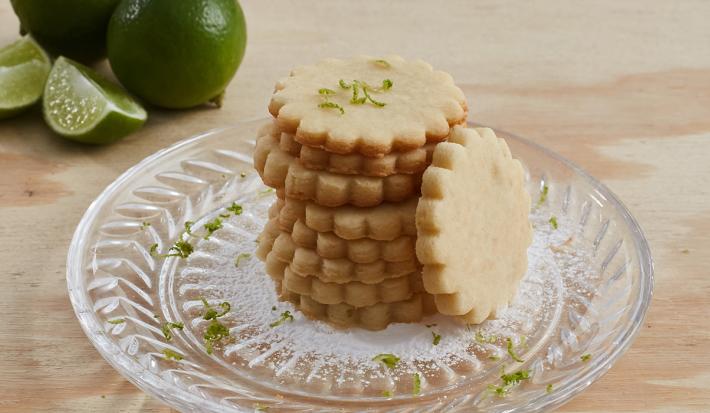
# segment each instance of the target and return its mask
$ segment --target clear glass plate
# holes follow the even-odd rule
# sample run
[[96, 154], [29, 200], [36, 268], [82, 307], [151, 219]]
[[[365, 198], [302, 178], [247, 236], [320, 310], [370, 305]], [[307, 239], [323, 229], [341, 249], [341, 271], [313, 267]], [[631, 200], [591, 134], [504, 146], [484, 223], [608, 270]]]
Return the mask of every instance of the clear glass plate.
[[[480, 326], [462, 326], [437, 315], [418, 324], [393, 324], [384, 331], [340, 330], [305, 318], [288, 304], [279, 302], [262, 264], [253, 255], [256, 238], [267, 219], [267, 208], [275, 198], [252, 169], [251, 156], [257, 129], [268, 120], [254, 120], [190, 138], [150, 156], [120, 176], [90, 206], [76, 230], [68, 255], [67, 278], [70, 297], [83, 330], [105, 359], [132, 383], [180, 411], [234, 412], [268, 408], [272, 411], [484, 411], [542, 411], [560, 406], [600, 377], [628, 348], [641, 325], [652, 294], [652, 259], [641, 229], [622, 203], [603, 185], [565, 159], [529, 141], [497, 130], [524, 165], [534, 206], [531, 215], [536, 235], [529, 253], [530, 266], [513, 305]], [[230, 337], [217, 343], [212, 354], [207, 354], [203, 337], [209, 322], [203, 319], [203, 297], [213, 305], [228, 301], [232, 308], [220, 321], [230, 329]], [[163, 253], [182, 236], [195, 247], [189, 258], [151, 256], [151, 245]], [[372, 360], [379, 353], [392, 353], [401, 359], [394, 370]], [[205, 240], [204, 224], [222, 215], [222, 227]], [[517, 385], [503, 386], [501, 375], [526, 372]], [[166, 322], [184, 323], [184, 329], [172, 328], [170, 341], [161, 329]], [[286, 309], [292, 312], [295, 320], [270, 327]], [[225, 214], [234, 201], [243, 206], [242, 215]], [[185, 221], [192, 222], [192, 236], [183, 233]], [[178, 361], [166, 358], [165, 349], [183, 358]], [[434, 346], [433, 335], [441, 335], [441, 341]]]

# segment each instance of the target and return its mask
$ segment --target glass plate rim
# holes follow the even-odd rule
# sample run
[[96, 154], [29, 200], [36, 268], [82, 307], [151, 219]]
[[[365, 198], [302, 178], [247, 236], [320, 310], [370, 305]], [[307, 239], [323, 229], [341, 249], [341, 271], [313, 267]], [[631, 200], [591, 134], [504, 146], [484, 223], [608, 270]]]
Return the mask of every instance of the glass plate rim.
[[[153, 375], [162, 383], [162, 387], [125, 366], [136, 363], [121, 351], [110, 352], [102, 344], [103, 331], [100, 322], [86, 303], [86, 298], [78, 288], [82, 271], [80, 258], [85, 246], [82, 239], [101, 206], [112, 193], [135, 174], [159, 159], [203, 139], [247, 124], [263, 122], [268, 118], [255, 117], [222, 127], [214, 128], [176, 142], [149, 155], [125, 171], [102, 191], [90, 204], [76, 228], [69, 247], [66, 265], [66, 277], [68, 293], [75, 315], [88, 339], [107, 362], [125, 378], [143, 391], [176, 408], [176, 403], [205, 407], [206, 403], [217, 412], [223, 406], [179, 389], [143, 368], [145, 375]], [[654, 277], [654, 266], [649, 244], [639, 224], [622, 201], [604, 184], [573, 162], [540, 144], [498, 128], [490, 128], [524, 144], [563, 164], [590, 184], [596, 193], [610, 203], [630, 230], [634, 244], [634, 252], [638, 257], [640, 286], [634, 307], [630, 309], [630, 325], [617, 334], [615, 347], [603, 362], [598, 363], [563, 388], [551, 394], [542, 395], [530, 400], [528, 404], [528, 411], [541, 411], [554, 409], [566, 403], [605, 374], [630, 347], [644, 322], [653, 295]], [[468, 126], [486, 127], [478, 123], [468, 122]], [[175, 392], [165, 392], [169, 387], [174, 387]], [[122, 357], [127, 363], [119, 363]]]

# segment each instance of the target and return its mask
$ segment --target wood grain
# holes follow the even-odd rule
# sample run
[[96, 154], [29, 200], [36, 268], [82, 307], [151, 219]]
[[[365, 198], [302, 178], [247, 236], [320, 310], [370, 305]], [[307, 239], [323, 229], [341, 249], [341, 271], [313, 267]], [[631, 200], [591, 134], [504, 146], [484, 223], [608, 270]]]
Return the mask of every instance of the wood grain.
[[[136, 388], [115, 372], [91, 346], [76, 321], [66, 293], [65, 258], [73, 231], [88, 204], [118, 175], [144, 157], [186, 136], [244, 119], [266, 116], [266, 106], [274, 81], [294, 66], [329, 56], [394, 53], [421, 58], [452, 74], [468, 95], [471, 119], [534, 139], [567, 156], [605, 181], [637, 216], [649, 239], [656, 263], [656, 285], [654, 299], [644, 327], [630, 351], [600, 380], [559, 410], [566, 412], [697, 412], [710, 410], [710, 358], [705, 354], [710, 337], [710, 138], [710, 1], [577, 1], [517, 2], [507, 1], [393, 2], [243, 1], [249, 27], [248, 52], [220, 110], [204, 108], [181, 112], [152, 110], [147, 125], [139, 132], [110, 147], [90, 148], [61, 140], [47, 131], [37, 110], [0, 123], [0, 260], [5, 268], [0, 279], [0, 310], [4, 321], [0, 333], [0, 412], [167, 412], [171, 410]], [[0, 4], [0, 46], [17, 38], [18, 24], [7, 1]]]

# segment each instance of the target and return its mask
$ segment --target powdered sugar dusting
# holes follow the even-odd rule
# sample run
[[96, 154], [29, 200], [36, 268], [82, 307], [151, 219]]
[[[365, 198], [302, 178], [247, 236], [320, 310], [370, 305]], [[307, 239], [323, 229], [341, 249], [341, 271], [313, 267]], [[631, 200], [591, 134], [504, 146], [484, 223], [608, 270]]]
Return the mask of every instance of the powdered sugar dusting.
[[[205, 325], [198, 315], [201, 308], [198, 297], [203, 296], [212, 302], [228, 301], [233, 308], [225, 320], [233, 339], [215, 353], [243, 373], [245, 368], [255, 375], [264, 375], [283, 385], [294, 385], [304, 392], [324, 394], [361, 394], [378, 396], [384, 391], [410, 394], [414, 372], [420, 374], [423, 390], [450, 385], [463, 378], [497, 372], [499, 364], [511, 362], [506, 346], [508, 338], [513, 342], [516, 354], [522, 357], [543, 345], [560, 316], [563, 295], [568, 288], [583, 289], [596, 275], [589, 270], [589, 253], [585, 253], [575, 238], [579, 232], [577, 225], [563, 217], [557, 217], [558, 229], [551, 227], [549, 212], [536, 211], [530, 216], [535, 228], [533, 242], [528, 252], [529, 269], [511, 306], [500, 311], [497, 319], [487, 321], [479, 326], [466, 326], [441, 315], [429, 317], [418, 324], [391, 324], [386, 330], [374, 332], [361, 329], [340, 330], [322, 322], [306, 318], [290, 304], [279, 302], [272, 281], [264, 272], [263, 265], [253, 255], [256, 246], [255, 239], [266, 219], [262, 200], [244, 204], [245, 214], [231, 218], [208, 240], [200, 241], [176, 280], [177, 292], [184, 300], [184, 317], [197, 331]], [[371, 359], [382, 352], [401, 358], [395, 369], [389, 369]], [[295, 319], [275, 327], [268, 326], [289, 310]], [[235, 257], [246, 252], [252, 255], [235, 266]], [[437, 346], [433, 344], [433, 333], [442, 336]]]

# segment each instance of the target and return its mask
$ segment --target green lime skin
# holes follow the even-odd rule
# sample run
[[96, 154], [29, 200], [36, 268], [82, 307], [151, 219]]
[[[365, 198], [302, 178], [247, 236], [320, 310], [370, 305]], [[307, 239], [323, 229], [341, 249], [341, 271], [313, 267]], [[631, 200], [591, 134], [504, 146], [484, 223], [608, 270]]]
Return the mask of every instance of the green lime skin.
[[111, 68], [119, 80], [131, 93], [156, 106], [176, 109], [193, 107], [212, 100], [218, 101], [242, 61], [246, 44], [246, 26], [243, 11], [236, 0], [123, 0], [116, 9], [109, 23], [107, 38], [107, 49]]
[[112, 13], [120, 0], [11, 0], [12, 6], [21, 23], [21, 32], [29, 32], [50, 53], [56, 55], [64, 55], [83, 62], [93, 62], [105, 56], [105, 40], [108, 23]]
[[111, 143], [137, 130], [145, 123], [147, 116], [145, 110], [119, 87], [104, 78], [92, 69], [64, 57], [59, 57], [54, 63], [46, 83], [43, 98], [43, 114], [46, 122], [55, 133], [67, 139], [89, 144], [106, 144]]

